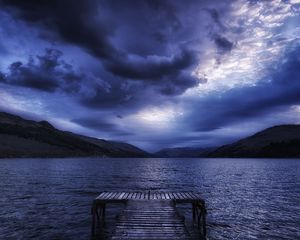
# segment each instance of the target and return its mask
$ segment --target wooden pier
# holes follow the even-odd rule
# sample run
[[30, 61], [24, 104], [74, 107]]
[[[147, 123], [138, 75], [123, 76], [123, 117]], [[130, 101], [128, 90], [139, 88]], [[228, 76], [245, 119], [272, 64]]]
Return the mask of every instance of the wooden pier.
[[126, 204], [124, 209], [118, 218], [116, 224], [112, 237], [113, 240], [146, 239], [192, 239], [186, 228], [183, 217], [179, 215], [176, 209], [176, 204], [183, 203], [187, 203], [191, 204], [194, 224], [197, 226], [200, 232], [199, 239], [206, 239], [206, 213], [205, 202], [201, 198], [199, 194], [191, 192], [155, 192], [150, 191], [146, 192], [103, 192], [93, 201], [92, 210], [92, 235], [95, 236], [95, 229], [98, 224], [105, 220], [105, 211], [108, 204], [113, 203], [121, 203]]

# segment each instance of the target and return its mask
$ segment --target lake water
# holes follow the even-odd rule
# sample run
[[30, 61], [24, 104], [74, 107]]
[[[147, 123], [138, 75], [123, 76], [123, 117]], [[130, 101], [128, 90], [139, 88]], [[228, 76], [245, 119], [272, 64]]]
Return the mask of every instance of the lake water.
[[[201, 193], [206, 202], [208, 210], [208, 239], [215, 239], [300, 239], [300, 160], [294, 159], [123, 159], [78, 158], [74, 159], [0, 159], [0, 239], [90, 239], [90, 230], [91, 222], [90, 209], [92, 201], [101, 191], [147, 190], [176, 191], [196, 191]], [[115, 217], [109, 217], [118, 212], [118, 207], [113, 207], [107, 214], [109, 224]], [[184, 213], [190, 215], [190, 208], [183, 209]], [[105, 230], [109, 233], [110, 227]]]

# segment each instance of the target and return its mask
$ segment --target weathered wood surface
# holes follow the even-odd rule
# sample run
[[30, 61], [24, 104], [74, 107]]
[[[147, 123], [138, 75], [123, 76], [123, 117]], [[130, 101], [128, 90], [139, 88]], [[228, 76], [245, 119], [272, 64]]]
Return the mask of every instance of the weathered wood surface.
[[102, 192], [96, 199], [96, 201], [112, 201], [133, 200], [169, 200], [186, 201], [201, 200], [201, 196], [197, 193], [189, 192], [152, 192], [148, 191], [150, 192]]
[[119, 217], [117, 221], [115, 231], [112, 238], [114, 240], [121, 240], [150, 239], [164, 240], [175, 239], [191, 239], [189, 234], [186, 229], [183, 218], [179, 216], [175, 209], [174, 202], [170, 200], [166, 201], [162, 200], [158, 201], [147, 200], [143, 201], [133, 200], [128, 202], [125, 209]]
[[186, 230], [183, 219], [180, 218], [176, 211], [175, 204], [180, 203], [188, 203], [192, 205], [193, 222], [196, 223], [201, 234], [201, 239], [205, 239], [206, 235], [206, 212], [205, 203], [198, 193], [190, 192], [159, 192], [149, 191], [147, 192], [103, 192], [93, 201], [92, 212], [92, 235], [95, 236], [96, 225], [106, 220], [105, 219], [106, 206], [111, 203], [126, 203], [126, 207], [116, 225], [116, 231], [113, 239], [186, 239], [190, 239], [188, 232]]

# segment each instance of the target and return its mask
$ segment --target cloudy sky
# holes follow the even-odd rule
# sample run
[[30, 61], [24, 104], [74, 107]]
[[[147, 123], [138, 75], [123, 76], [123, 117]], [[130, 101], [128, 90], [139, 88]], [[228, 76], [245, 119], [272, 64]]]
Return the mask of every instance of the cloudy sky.
[[237, 1], [189, 0], [61, 0], [0, 0], [0, 110], [37, 120], [47, 120], [60, 129], [101, 138], [125, 141], [151, 151], [166, 147], [191, 146], [212, 146], [228, 143], [273, 125], [289, 123], [300, 124], [300, 0], [271, 0], [267, 1], [241, 0]]

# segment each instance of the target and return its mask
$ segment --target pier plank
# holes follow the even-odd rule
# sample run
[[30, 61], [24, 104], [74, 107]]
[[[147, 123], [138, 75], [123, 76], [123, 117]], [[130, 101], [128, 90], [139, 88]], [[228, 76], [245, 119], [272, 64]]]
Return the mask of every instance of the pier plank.
[[123, 199], [127, 200], [128, 198], [129, 193], [127, 192], [125, 192]]
[[190, 239], [190, 235], [186, 229], [183, 219], [179, 216], [172, 201], [168, 201], [164, 200], [156, 201], [147, 200], [141, 201], [132, 201], [134, 200], [128, 202], [126, 208], [122, 213], [117, 221], [114, 233], [112, 239], [180, 239]]
[[174, 200], [188, 200], [186, 201], [198, 200], [203, 201], [200, 196], [199, 194], [191, 192], [140, 192], [103, 192], [95, 199], [98, 200], [121, 200], [130, 199], [135, 200], [139, 199], [144, 200]]
[[127, 193], [123, 192], [119, 195], [118, 199], [123, 199], [125, 194]]
[[109, 192], [109, 194], [104, 198], [107, 199], [112, 199], [112, 195], [113, 196], [117, 193], [113, 192]]
[[130, 192], [128, 196], [128, 199], [133, 199], [133, 194], [135, 193], [131, 192]]

